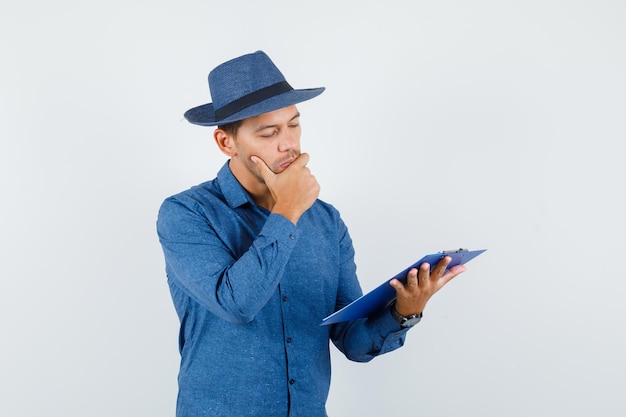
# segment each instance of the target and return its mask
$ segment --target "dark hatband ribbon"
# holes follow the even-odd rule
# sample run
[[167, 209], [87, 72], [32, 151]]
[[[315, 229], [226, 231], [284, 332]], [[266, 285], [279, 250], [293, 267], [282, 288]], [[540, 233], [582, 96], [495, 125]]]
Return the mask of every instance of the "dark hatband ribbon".
[[264, 100], [277, 95], [293, 90], [293, 88], [285, 81], [283, 81], [258, 90], [239, 98], [220, 108], [215, 110], [215, 119], [220, 120], [224, 119], [250, 106], [258, 103]]

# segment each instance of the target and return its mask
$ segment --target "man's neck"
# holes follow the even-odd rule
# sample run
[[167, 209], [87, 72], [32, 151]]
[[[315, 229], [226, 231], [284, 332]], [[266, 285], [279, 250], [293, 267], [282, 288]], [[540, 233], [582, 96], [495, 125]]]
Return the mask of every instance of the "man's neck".
[[229, 165], [231, 171], [235, 177], [257, 205], [271, 211], [275, 203], [275, 201], [265, 183], [261, 181], [244, 166], [241, 162], [231, 158]]

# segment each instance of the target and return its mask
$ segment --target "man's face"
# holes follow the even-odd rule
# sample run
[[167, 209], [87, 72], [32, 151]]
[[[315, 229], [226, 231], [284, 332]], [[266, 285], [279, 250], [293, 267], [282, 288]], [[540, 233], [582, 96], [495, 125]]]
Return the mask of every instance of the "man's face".
[[231, 157], [231, 164], [236, 164], [231, 168], [243, 167], [258, 180], [262, 182], [258, 166], [251, 161], [251, 156], [256, 156], [262, 159], [273, 172], [280, 173], [290, 165], [300, 154], [300, 144], [301, 128], [299, 119], [300, 115], [295, 105], [284, 108], [244, 120], [242, 124], [238, 129], [234, 141], [234, 146], [237, 154]]

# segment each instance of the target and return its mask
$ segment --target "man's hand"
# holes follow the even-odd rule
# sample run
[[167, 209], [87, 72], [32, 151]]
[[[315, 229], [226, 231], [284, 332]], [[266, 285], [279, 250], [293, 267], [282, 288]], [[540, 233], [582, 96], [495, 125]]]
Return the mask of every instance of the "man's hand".
[[309, 154], [302, 153], [283, 171], [277, 174], [272, 171], [262, 159], [256, 156], [251, 157], [252, 161], [256, 163], [259, 168], [260, 174], [268, 188], [275, 202], [271, 211], [282, 215], [289, 219], [292, 223], [297, 224], [300, 217], [307, 209], [311, 207], [319, 195], [320, 187], [317, 181], [306, 166], [309, 160]]
[[429, 263], [424, 263], [420, 265], [419, 270], [414, 268], [408, 272], [406, 284], [394, 278], [390, 283], [396, 291], [396, 303], [395, 307], [398, 313], [403, 316], [422, 313], [429, 299], [446, 284], [455, 277], [466, 270], [465, 266], [458, 265], [445, 271], [451, 260], [450, 256], [446, 256], [437, 263], [431, 271]]

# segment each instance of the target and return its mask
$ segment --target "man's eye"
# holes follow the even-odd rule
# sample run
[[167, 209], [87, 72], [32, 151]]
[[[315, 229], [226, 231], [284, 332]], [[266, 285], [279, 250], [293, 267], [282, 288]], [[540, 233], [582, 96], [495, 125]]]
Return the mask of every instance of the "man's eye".
[[275, 130], [274, 131], [267, 133], [261, 135], [261, 137], [266, 138], [270, 138], [276, 135], [278, 132], [279, 131]]

